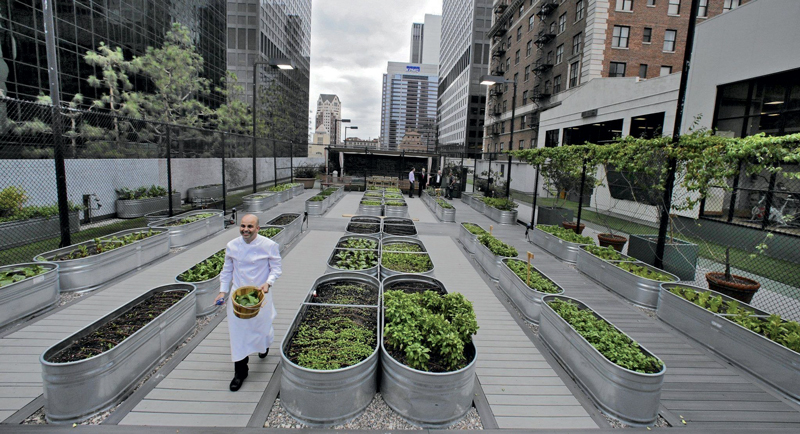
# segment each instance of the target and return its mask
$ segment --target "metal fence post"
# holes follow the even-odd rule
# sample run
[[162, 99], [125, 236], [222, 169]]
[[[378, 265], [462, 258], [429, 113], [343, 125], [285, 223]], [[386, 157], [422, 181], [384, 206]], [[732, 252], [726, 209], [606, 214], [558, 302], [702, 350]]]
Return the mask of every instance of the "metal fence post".
[[273, 137], [273, 154], [274, 176], [274, 186], [277, 186], [278, 182], [277, 167], [277, 150], [276, 141]]
[[538, 194], [538, 187], [539, 179], [540, 165], [537, 165], [536, 168], [535, 182], [534, 187], [532, 205], [532, 210], [530, 227], [533, 228], [535, 224], [535, 218], [537, 202]]
[[[727, 223], [731, 223], [733, 220], [739, 185], [739, 181], [741, 170], [742, 170], [743, 162], [740, 162], [738, 169], [734, 178], [733, 183], [730, 202], [727, 219]], [[702, 216], [702, 212], [700, 215]]]
[[293, 167], [293, 141], [290, 141], [290, 182], [292, 183], [294, 182]]
[[167, 164], [167, 178], [168, 187], [169, 203], [168, 208], [170, 218], [174, 215], [173, 203], [172, 199], [172, 181], [171, 158], [171, 129], [167, 124], [166, 131], [166, 142]]
[[761, 229], [765, 230], [769, 225], [771, 210], [773, 203], [774, 192], [776, 183], [777, 173], [773, 172], [770, 177], [768, 189], [766, 196], [764, 212]]
[[226, 208], [226, 196], [227, 196], [225, 175], [225, 154], [226, 134], [224, 131], [221, 135], [221, 151], [222, 173], [222, 182], [223, 204], [223, 215]]
[[579, 192], [579, 197], [577, 213], [577, 219], [575, 231], [576, 235], [580, 233], [581, 215], [582, 210], [584, 189], [586, 178], [586, 160], [584, 157], [583, 161], [582, 168], [581, 182]]

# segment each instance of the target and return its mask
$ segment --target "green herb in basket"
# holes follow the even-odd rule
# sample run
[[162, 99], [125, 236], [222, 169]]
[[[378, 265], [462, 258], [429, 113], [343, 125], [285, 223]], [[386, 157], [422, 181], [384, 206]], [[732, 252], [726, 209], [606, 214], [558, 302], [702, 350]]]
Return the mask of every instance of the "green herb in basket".
[[235, 296], [236, 303], [242, 306], [253, 306], [257, 305], [260, 301], [258, 295], [258, 289], [254, 289], [249, 293]]

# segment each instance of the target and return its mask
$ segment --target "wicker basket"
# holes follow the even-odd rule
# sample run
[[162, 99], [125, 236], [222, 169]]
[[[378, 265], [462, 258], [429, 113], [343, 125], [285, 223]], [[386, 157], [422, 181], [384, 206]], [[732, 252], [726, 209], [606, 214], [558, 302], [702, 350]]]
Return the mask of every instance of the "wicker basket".
[[235, 298], [237, 296], [252, 292], [253, 290], [258, 288], [254, 286], [243, 286], [236, 289], [231, 296], [230, 299], [232, 303], [233, 311], [235, 316], [241, 319], [249, 319], [257, 316], [264, 301], [265, 297], [262, 291], [257, 291], [259, 298], [258, 304], [251, 306], [244, 306], [236, 303]]

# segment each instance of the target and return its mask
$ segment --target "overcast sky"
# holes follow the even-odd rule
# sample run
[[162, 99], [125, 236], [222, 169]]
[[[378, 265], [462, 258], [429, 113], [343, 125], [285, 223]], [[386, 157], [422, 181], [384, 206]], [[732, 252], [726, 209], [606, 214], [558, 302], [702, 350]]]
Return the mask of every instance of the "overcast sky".
[[380, 135], [382, 79], [389, 61], [406, 62], [410, 61], [410, 41], [412, 24], [416, 22], [423, 23], [425, 14], [441, 15], [443, 0], [413, 0], [391, 1], [359, 0], [322, 0], [313, 2], [312, 12], [310, 91], [309, 109], [313, 129], [316, 112], [316, 104], [320, 94], [337, 94], [342, 102], [342, 118], [351, 120], [351, 125], [359, 127], [357, 131], [347, 131], [347, 137], [376, 138]]

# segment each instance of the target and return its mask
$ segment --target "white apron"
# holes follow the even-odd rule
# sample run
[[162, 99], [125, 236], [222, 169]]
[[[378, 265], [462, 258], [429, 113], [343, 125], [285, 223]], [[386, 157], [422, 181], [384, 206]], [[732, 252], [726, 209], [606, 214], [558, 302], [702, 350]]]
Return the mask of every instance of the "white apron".
[[277, 316], [273, 301], [272, 292], [272, 287], [269, 292], [265, 296], [265, 300], [257, 316], [249, 319], [243, 319], [236, 317], [233, 311], [233, 305], [230, 299], [227, 303], [227, 316], [231, 348], [231, 357], [234, 362], [241, 360], [251, 354], [258, 352], [263, 352], [272, 345], [274, 338], [273, 320]]

